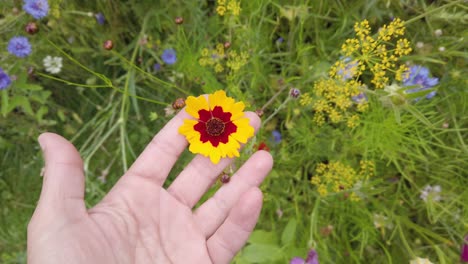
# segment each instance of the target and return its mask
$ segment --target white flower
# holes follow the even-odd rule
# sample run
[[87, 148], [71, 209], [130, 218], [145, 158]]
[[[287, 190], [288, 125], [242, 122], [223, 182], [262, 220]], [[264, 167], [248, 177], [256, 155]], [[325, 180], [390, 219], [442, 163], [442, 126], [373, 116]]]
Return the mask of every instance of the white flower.
[[374, 217], [374, 224], [375, 228], [379, 229], [381, 228], [385, 228], [392, 229], [393, 227], [393, 225], [389, 219], [385, 215], [379, 214], [374, 214], [373, 219]]
[[410, 264], [433, 264], [429, 259], [425, 258], [424, 259], [422, 258], [418, 258], [420, 257], [417, 258], [410, 261]]
[[45, 67], [45, 71], [50, 72], [48, 73], [56, 74], [60, 72], [63, 65], [62, 64], [62, 57], [52, 57], [48, 55], [43, 60], [43, 66]]
[[438, 185], [433, 186], [429, 185], [426, 185], [421, 192], [420, 197], [420, 198], [426, 202], [429, 200], [430, 201], [435, 201], [437, 202], [441, 200], [440, 191], [441, 193], [441, 187]]

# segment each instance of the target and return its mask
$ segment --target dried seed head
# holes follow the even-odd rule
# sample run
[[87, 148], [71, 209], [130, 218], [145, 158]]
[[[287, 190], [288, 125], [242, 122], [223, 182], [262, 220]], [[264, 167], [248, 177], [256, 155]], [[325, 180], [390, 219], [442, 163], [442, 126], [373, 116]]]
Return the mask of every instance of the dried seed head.
[[173, 103], [172, 105], [173, 109], [177, 110], [182, 109], [185, 105], [185, 99], [183, 98], [177, 98]]
[[175, 18], [175, 22], [178, 26], [179, 25], [183, 24], [184, 20], [182, 17], [177, 17]]
[[113, 41], [111, 40], [106, 40], [103, 45], [104, 49], [108, 50], [112, 50], [113, 48]]
[[260, 109], [255, 110], [255, 113], [260, 117], [261, 117], [265, 114], [264, 113], [263, 109], [259, 108]]
[[29, 34], [33, 35], [37, 33], [39, 30], [39, 29], [38, 25], [34, 22], [29, 22], [25, 27], [25, 31]]

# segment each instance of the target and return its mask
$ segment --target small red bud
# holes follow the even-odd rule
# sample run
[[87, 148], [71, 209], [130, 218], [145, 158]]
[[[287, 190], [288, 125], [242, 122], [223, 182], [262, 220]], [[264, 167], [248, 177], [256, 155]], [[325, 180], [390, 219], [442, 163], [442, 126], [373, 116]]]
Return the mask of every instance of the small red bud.
[[265, 114], [264, 113], [263, 109], [259, 108], [260, 109], [255, 110], [255, 113], [260, 117], [261, 117]]
[[231, 42], [227, 41], [224, 43], [224, 48], [227, 49], [229, 49], [231, 46]]
[[37, 33], [39, 30], [39, 29], [38, 25], [34, 22], [29, 22], [25, 27], [25, 31], [29, 34], [33, 35]]
[[112, 40], [106, 40], [103, 45], [104, 49], [108, 50], [112, 50], [113, 48], [113, 44]]
[[184, 20], [182, 17], [177, 17], [175, 18], [175, 22], [178, 26], [179, 25], [183, 24]]
[[301, 94], [299, 89], [295, 88], [291, 88], [289, 94], [292, 98], [297, 99], [300, 95]]
[[172, 105], [173, 109], [177, 110], [182, 109], [185, 105], [185, 99], [183, 98], [177, 98], [173, 103]]
[[219, 178], [219, 179], [221, 183], [225, 184], [229, 183], [230, 179], [230, 176], [228, 174], [224, 173], [222, 173]]
[[266, 144], [266, 143], [262, 141], [258, 146], [257, 149], [260, 150], [264, 150], [269, 152], [270, 150], [270, 149]]

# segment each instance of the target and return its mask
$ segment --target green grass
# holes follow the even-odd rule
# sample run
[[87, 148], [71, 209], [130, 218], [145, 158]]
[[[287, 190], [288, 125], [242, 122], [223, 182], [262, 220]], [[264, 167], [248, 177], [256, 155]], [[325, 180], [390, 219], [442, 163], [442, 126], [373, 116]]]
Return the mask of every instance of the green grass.
[[[24, 263], [26, 251], [26, 228], [40, 193], [42, 160], [36, 138], [43, 131], [53, 131], [71, 139], [83, 156], [87, 176], [86, 199], [88, 207], [97, 203], [119, 178], [153, 136], [170, 119], [163, 110], [177, 98], [225, 89], [229, 95], [245, 102], [251, 112], [264, 107], [263, 124], [253, 143], [248, 145], [236, 165], [241, 164], [261, 141], [267, 142], [275, 159], [274, 169], [262, 187], [265, 197], [263, 210], [255, 231], [248, 244], [235, 259], [234, 263], [288, 263], [293, 256], [305, 256], [310, 248], [316, 249], [321, 263], [407, 263], [415, 257], [429, 258], [433, 263], [458, 263], [462, 238], [468, 231], [468, 149], [467, 36], [467, 4], [461, 0], [437, 1], [342, 1], [272, 0], [242, 1], [240, 16], [217, 16], [215, 1], [141, 1], [137, 4], [120, 1], [94, 2], [49, 0], [53, 10], [46, 19], [39, 21], [40, 33], [29, 37], [34, 50], [28, 58], [19, 60], [8, 54], [5, 49], [10, 37], [21, 34], [30, 17], [22, 12], [16, 15], [11, 11], [14, 6], [21, 10], [20, 2], [9, 2], [0, 6], [0, 67], [19, 78], [8, 90], [1, 91], [0, 146], [0, 263]], [[440, 80], [435, 98], [411, 102], [405, 107], [385, 107], [377, 96], [369, 96], [369, 110], [361, 115], [361, 124], [353, 129], [330, 123], [318, 127], [312, 120], [313, 111], [296, 100], [287, 100], [289, 88], [296, 87], [304, 93], [312, 93], [314, 82], [326, 77], [330, 66], [340, 58], [341, 43], [354, 36], [353, 24], [367, 18], [374, 31], [390, 21], [394, 16], [406, 21], [406, 37], [412, 42], [413, 52], [401, 59], [405, 62], [426, 66]], [[337, 160], [358, 170], [360, 160], [372, 160], [377, 172], [357, 189], [362, 197], [359, 202], [352, 202], [340, 192], [321, 197], [310, 181], [319, 163]], [[215, 73], [213, 69], [198, 64], [202, 49], [226, 42], [231, 42], [230, 50], [249, 52], [248, 63], [232, 74]], [[64, 57], [64, 65], [61, 74], [50, 76], [43, 70], [42, 59], [47, 55]], [[177, 64], [164, 66], [157, 73], [153, 69], [153, 63], [161, 63], [162, 50], [171, 47], [177, 51]], [[442, 186], [441, 201], [424, 202], [419, 196], [426, 184]], [[169, 183], [193, 156], [187, 150], [171, 173]], [[105, 25], [99, 25], [87, 12], [103, 12], [107, 21]], [[27, 98], [31, 111], [24, 102], [7, 109], [6, 104], [12, 105], [14, 96]], [[375, 227], [375, 215], [386, 216], [386, 227]], [[272, 141], [271, 130], [281, 131], [282, 141], [277, 144]], [[102, 43], [109, 38], [115, 43], [112, 51], [103, 50]], [[36, 67], [35, 77], [28, 77], [27, 67]], [[174, 17], [184, 17], [183, 25], [175, 25]], [[442, 35], [437, 37], [434, 32], [442, 28]], [[151, 47], [140, 42], [146, 37]], [[159, 117], [155, 120], [149, 118], [153, 112]], [[423, 48], [415, 48], [418, 42], [424, 43]], [[207, 195], [215, 193], [218, 184]]]

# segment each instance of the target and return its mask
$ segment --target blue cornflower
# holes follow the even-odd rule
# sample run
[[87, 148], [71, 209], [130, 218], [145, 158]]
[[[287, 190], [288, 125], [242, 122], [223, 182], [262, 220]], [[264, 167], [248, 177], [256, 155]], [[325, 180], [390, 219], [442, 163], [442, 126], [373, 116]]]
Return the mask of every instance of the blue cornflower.
[[11, 80], [9, 76], [4, 72], [2, 68], [0, 68], [0, 90], [6, 89], [11, 83]]
[[276, 130], [273, 130], [272, 133], [273, 141], [277, 144], [281, 142], [282, 140], [282, 136], [280, 132]]
[[48, 15], [49, 9], [49, 5], [47, 0], [24, 0], [23, 10], [32, 16], [37, 19], [40, 19]]
[[95, 17], [98, 24], [103, 25], [105, 24], [106, 20], [105, 21], [105, 17], [102, 13], [98, 12], [100, 13], [95, 14]]
[[18, 57], [23, 58], [31, 54], [32, 49], [30, 44], [27, 38], [22, 36], [18, 36], [20, 37], [14, 37], [10, 40], [7, 48], [9, 53], [10, 53]]
[[171, 48], [170, 49], [166, 49], [164, 50], [162, 55], [161, 56], [162, 60], [167, 64], [171, 65], [175, 63], [177, 59], [175, 50]]
[[[429, 77], [430, 73], [428, 68], [419, 65], [415, 65], [410, 68], [408, 78], [403, 79], [403, 86], [416, 86], [416, 88], [406, 90], [406, 93], [413, 93], [422, 91], [430, 89], [439, 83], [439, 78], [433, 78]], [[428, 100], [436, 95], [436, 91], [432, 91], [425, 96]]]
[[157, 63], [156, 62], [153, 66], [154, 71], [156, 72], [161, 70], [161, 64]]

